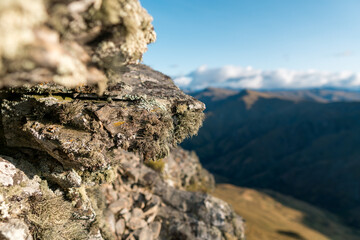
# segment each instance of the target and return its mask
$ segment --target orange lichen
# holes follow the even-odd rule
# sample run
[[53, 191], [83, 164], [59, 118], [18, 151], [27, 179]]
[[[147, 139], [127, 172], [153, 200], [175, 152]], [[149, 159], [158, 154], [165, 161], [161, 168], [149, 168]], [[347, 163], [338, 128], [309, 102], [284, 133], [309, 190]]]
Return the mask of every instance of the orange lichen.
[[118, 121], [120, 122], [116, 122], [112, 124], [117, 127], [118, 126], [120, 126], [126, 122], [124, 121]]

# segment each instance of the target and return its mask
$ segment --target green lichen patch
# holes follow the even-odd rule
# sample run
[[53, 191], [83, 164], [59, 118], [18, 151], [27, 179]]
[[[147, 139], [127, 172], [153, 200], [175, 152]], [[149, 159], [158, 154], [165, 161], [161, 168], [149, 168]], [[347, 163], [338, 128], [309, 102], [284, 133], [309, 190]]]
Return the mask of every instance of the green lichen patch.
[[166, 164], [164, 160], [162, 159], [160, 159], [156, 161], [149, 160], [145, 162], [145, 165], [158, 172], [161, 173], [164, 171], [165, 165]]
[[82, 178], [84, 183], [97, 183], [95, 184], [111, 183], [116, 177], [116, 168], [112, 168], [110, 167], [107, 169], [95, 171], [78, 171], [78, 173]]
[[201, 176], [197, 178], [192, 177], [188, 185], [186, 185], [185, 189], [186, 191], [195, 192], [209, 193], [214, 190], [213, 189], [207, 178], [202, 178]]
[[205, 116], [204, 113], [200, 112], [190, 111], [184, 111], [182, 106], [181, 108], [177, 110], [173, 118], [175, 127], [174, 132], [174, 139], [176, 143], [180, 143], [181, 142], [188, 137], [195, 135], [198, 131], [202, 124]]

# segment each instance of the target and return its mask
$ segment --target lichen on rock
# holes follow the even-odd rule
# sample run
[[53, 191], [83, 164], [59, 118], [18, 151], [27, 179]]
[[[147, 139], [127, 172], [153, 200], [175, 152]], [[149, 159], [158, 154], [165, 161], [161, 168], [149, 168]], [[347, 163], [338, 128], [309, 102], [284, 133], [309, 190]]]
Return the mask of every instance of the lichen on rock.
[[37, 0], [31, 1], [5, 0], [0, 3], [0, 117], [0, 239], [47, 239], [85, 239], [92, 240], [115, 239], [138, 239], [143, 240], [162, 239], [244, 239], [243, 220], [233, 212], [230, 206], [208, 194], [214, 186], [213, 176], [202, 168], [196, 155], [175, 147], [181, 140], [196, 134], [203, 121], [205, 105], [180, 90], [169, 77], [146, 66], [138, 63], [148, 46], [156, 37], [151, 24], [152, 18], [141, 6], [138, 0], [81, 0], [73, 1]]
[[147, 49], [147, 44], [155, 41], [156, 35], [151, 24], [152, 18], [141, 6], [138, 0], [106, 0], [102, 1], [94, 0], [65, 1], [61, 2], [40, 0], [29, 1], [13, 0], [15, 1], [5, 0], [0, 2], [0, 29], [1, 33], [0, 40], [0, 86], [20, 86], [24, 84], [35, 84], [43, 82], [52, 82], [69, 87], [97, 84], [101, 93], [108, 80], [106, 76], [110, 76], [125, 64], [138, 62], [142, 59], [142, 55]]

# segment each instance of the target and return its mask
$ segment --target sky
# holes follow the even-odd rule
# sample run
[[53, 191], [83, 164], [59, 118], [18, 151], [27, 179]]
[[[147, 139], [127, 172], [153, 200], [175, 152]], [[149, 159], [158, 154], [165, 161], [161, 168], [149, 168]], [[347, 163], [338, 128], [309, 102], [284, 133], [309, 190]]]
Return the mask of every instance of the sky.
[[[234, 82], [234, 77], [251, 85], [237, 84], [257, 88], [267, 86], [294, 86], [300, 82], [301, 87], [307, 87], [302, 83], [301, 76], [306, 76], [307, 82], [315, 86], [332, 85], [331, 81], [339, 85], [345, 83], [349, 86], [360, 85], [360, 49], [360, 0], [200, 0], [140, 0], [142, 4], [154, 18], [153, 24], [157, 35], [157, 41], [149, 46], [149, 50], [144, 56], [144, 63], [175, 78], [180, 85], [189, 81], [188, 85], [194, 85], [193, 82], [199, 82], [198, 73], [211, 72], [221, 75], [221, 79], [212, 79], [218, 83]], [[243, 79], [249, 74], [246, 69], [253, 69], [263, 79], [256, 84], [250, 79]], [[282, 80], [283, 84], [276, 83], [272, 84], [266, 76], [270, 73], [277, 75], [285, 74]], [[206, 79], [202, 78], [202, 83], [196, 86], [207, 85]], [[224, 79], [224, 75], [230, 75], [229, 79]], [[220, 74], [230, 69], [230, 73]], [[329, 75], [330, 80], [325, 80]], [[316, 74], [310, 77], [311, 73]]]

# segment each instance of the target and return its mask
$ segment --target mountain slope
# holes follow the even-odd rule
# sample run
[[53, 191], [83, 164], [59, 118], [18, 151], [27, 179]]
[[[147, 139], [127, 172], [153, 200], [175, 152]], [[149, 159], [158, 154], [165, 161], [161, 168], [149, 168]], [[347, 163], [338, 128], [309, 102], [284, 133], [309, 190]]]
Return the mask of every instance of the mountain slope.
[[307, 240], [356, 240], [360, 239], [359, 233], [352, 230], [344, 226], [338, 218], [328, 212], [321, 210], [306, 203], [287, 196], [270, 191], [265, 192], [246, 188], [242, 188], [227, 184], [221, 184], [216, 187], [214, 195], [230, 203], [238, 214], [242, 215], [246, 220], [246, 235], [248, 240]]
[[196, 150], [203, 164], [221, 180], [243, 186], [255, 188], [266, 188], [289, 195], [327, 209], [344, 217], [347, 222], [356, 226], [360, 226], [360, 122], [360, 102], [335, 102], [327, 103], [289, 99], [262, 92], [244, 91], [237, 94], [229, 96], [220, 100], [213, 100], [209, 97], [199, 99], [207, 104], [207, 117], [203, 126], [196, 137], [186, 142], [183, 146], [187, 149]]

